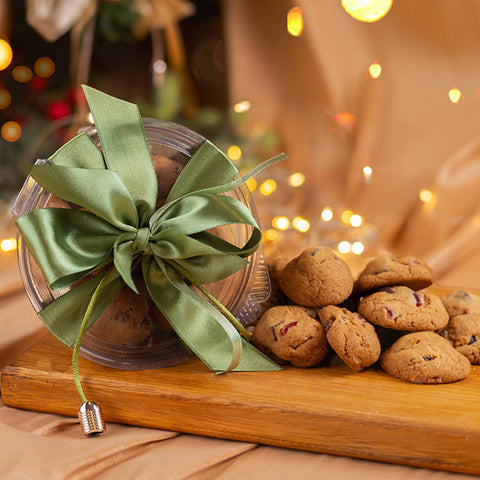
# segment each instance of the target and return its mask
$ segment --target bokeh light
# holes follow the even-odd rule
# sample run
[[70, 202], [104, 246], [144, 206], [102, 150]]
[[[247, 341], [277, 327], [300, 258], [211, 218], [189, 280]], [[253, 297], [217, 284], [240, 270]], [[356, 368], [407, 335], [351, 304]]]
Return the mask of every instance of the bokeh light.
[[92, 124], [94, 124], [94, 120], [93, 116], [91, 112], [89, 112], [86, 117], [87, 121]]
[[310, 222], [307, 220], [299, 216], [293, 218], [292, 222], [292, 226], [297, 230], [303, 233], [307, 232], [310, 228]]
[[340, 253], [345, 253], [343, 254], [350, 252], [351, 248], [351, 243], [347, 241], [342, 241], [338, 244], [337, 248]]
[[288, 182], [290, 186], [294, 187], [298, 187], [302, 185], [305, 181], [305, 176], [304, 174], [300, 172], [295, 172], [297, 173], [294, 173], [288, 177]]
[[33, 74], [30, 68], [29, 67], [22, 65], [18, 65], [20, 66], [16, 66], [13, 70], [12, 75], [15, 80], [20, 83], [25, 83], [29, 82], [32, 78]]
[[5, 109], [9, 107], [12, 99], [10, 94], [7, 90], [3, 89], [0, 89], [0, 110]]
[[359, 255], [364, 252], [364, 248], [365, 248], [363, 243], [359, 241], [352, 243], [351, 249], [354, 254]]
[[248, 100], [244, 100], [235, 104], [233, 108], [236, 113], [242, 113], [246, 112], [251, 109], [251, 104]]
[[8, 239], [3, 239], [0, 243], [0, 249], [4, 252], [8, 252], [16, 250], [17, 246], [17, 240], [14, 238], [6, 238]]
[[262, 195], [267, 196], [271, 195], [276, 189], [277, 187], [275, 180], [271, 179], [267, 179], [260, 185], [259, 190]]
[[10, 45], [6, 40], [2, 39], [0, 39], [0, 71], [7, 69], [10, 64], [13, 58], [13, 53], [12, 49]]
[[284, 216], [277, 216], [272, 219], [272, 226], [275, 228], [279, 230], [286, 230], [290, 227], [290, 222], [288, 218]]
[[393, 3], [393, 0], [342, 0], [342, 5], [347, 13], [357, 20], [370, 23], [377, 21], [384, 17], [389, 11]]
[[22, 136], [22, 131], [21, 127], [17, 122], [13, 121], [8, 121], [2, 125], [0, 132], [2, 138], [8, 142], [15, 142]]
[[373, 79], [377, 79], [381, 74], [382, 72], [382, 68], [380, 64], [376, 62], [374, 63], [372, 63], [368, 68], [368, 72], [369, 76]]
[[246, 181], [246, 185], [249, 190], [249, 191], [253, 192], [257, 187], [257, 181], [255, 178], [251, 178]]
[[268, 229], [263, 233], [263, 237], [265, 241], [270, 242], [272, 242], [278, 239], [279, 235], [279, 233], [277, 230], [273, 229]]
[[449, 98], [451, 102], [455, 104], [459, 102], [462, 98], [463, 97], [462, 93], [459, 89], [454, 87], [455, 88], [450, 89], [448, 93]]
[[229, 147], [227, 151], [227, 155], [229, 158], [231, 160], [235, 162], [241, 159], [242, 153], [241, 149], [237, 145], [233, 145]]
[[297, 37], [302, 35], [304, 26], [303, 15], [302, 9], [299, 7], [293, 7], [288, 11], [287, 16], [287, 30], [290, 35]]
[[326, 207], [322, 210], [321, 215], [321, 219], [326, 222], [331, 221], [333, 217], [333, 212], [331, 208], [330, 207]]
[[351, 218], [354, 214], [352, 211], [347, 209], [342, 212], [340, 217], [342, 222], [345, 224], [349, 224]]
[[355, 115], [349, 112], [338, 112], [333, 117], [333, 122], [343, 128], [349, 133], [351, 133], [355, 127], [357, 119]]
[[363, 222], [363, 218], [359, 215], [357, 214], [353, 214], [350, 218], [349, 222], [352, 227], [359, 227], [361, 226]]
[[37, 59], [34, 65], [34, 71], [36, 75], [42, 78], [47, 78], [51, 76], [55, 71], [55, 64], [50, 58], [46, 57], [42, 57]]
[[421, 201], [425, 203], [429, 203], [435, 200], [435, 193], [432, 191], [428, 189], [421, 189], [419, 193], [419, 197]]

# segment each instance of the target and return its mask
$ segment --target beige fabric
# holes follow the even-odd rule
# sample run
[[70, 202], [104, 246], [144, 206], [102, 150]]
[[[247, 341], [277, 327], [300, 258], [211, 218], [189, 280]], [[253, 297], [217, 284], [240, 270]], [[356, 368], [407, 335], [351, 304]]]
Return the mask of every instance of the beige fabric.
[[[480, 4], [474, 0], [455, 2], [448, 0], [402, 0], [394, 2], [391, 10], [381, 21], [370, 24], [360, 22], [347, 15], [339, 1], [293, 0], [230, 0], [225, 2], [227, 56], [232, 102], [248, 99], [251, 103], [250, 119], [273, 125], [280, 134], [284, 151], [289, 155], [288, 172], [301, 171], [308, 177], [305, 185], [297, 190], [297, 214], [311, 220], [310, 243], [323, 242], [318, 226], [319, 214], [324, 206], [351, 209], [379, 228], [379, 242], [370, 242], [366, 256], [382, 250], [423, 256], [431, 262], [441, 283], [455, 286], [466, 282], [470, 288], [480, 288], [480, 277], [474, 274], [480, 265], [476, 247], [480, 239], [478, 210], [480, 202], [480, 113], [479, 92], [480, 64], [475, 60], [480, 54]], [[298, 38], [286, 32], [286, 12], [293, 6], [301, 6], [304, 16], [304, 34]], [[417, 196], [421, 188], [433, 189], [437, 196], [436, 208], [426, 208]], [[356, 124], [350, 130], [335, 123], [335, 114], [348, 112], [356, 116]], [[382, 64], [382, 74], [376, 80], [366, 77], [367, 68], [373, 61]], [[455, 105], [448, 99], [448, 92], [453, 86], [461, 90], [464, 98]], [[362, 169], [367, 164], [374, 169], [369, 185], [364, 182]], [[279, 201], [277, 214], [284, 214], [288, 197]], [[452, 270], [460, 268], [462, 272], [459, 276]], [[268, 200], [275, 203], [274, 194]]]

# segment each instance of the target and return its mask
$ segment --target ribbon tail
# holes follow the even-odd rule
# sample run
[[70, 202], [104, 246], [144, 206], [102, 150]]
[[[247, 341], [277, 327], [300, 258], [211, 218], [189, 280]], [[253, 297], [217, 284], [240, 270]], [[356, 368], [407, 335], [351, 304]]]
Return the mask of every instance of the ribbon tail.
[[214, 308], [208, 301], [188, 287], [172, 267], [164, 264], [162, 269], [154, 259], [146, 259], [143, 263], [143, 273], [149, 294], [182, 340], [203, 362], [207, 367], [220, 373], [231, 371], [269, 371], [282, 369], [280, 367], [242, 339], [236, 330], [219, 311]]
[[[74, 344], [89, 302], [95, 290], [102, 280], [106, 273], [102, 273], [88, 280], [69, 291], [52, 302], [37, 314], [43, 322], [54, 336], [67, 346], [70, 347]], [[100, 297], [94, 307], [88, 324], [87, 329], [94, 323], [107, 307], [108, 305], [118, 293], [123, 285], [123, 279], [117, 274], [104, 288]]]

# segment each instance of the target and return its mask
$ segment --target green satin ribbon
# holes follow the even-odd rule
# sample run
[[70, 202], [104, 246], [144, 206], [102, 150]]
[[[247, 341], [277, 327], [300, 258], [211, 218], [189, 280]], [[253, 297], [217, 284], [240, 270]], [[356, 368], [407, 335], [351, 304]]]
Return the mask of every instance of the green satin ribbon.
[[[140, 114], [136, 105], [112, 97], [90, 87], [83, 86], [100, 139], [101, 151], [85, 133], [81, 133], [67, 143], [49, 158], [49, 164], [31, 166], [30, 175], [49, 192], [86, 210], [43, 208], [26, 213], [17, 220], [18, 229], [52, 289], [72, 288], [39, 312], [39, 317], [54, 335], [70, 348], [74, 344], [89, 304], [87, 328], [93, 324], [125, 283], [138, 293], [132, 277], [132, 268], [140, 267], [149, 294], [183, 342], [211, 369], [221, 372], [230, 370], [245, 371], [279, 370], [279, 366], [263, 355], [243, 338], [229, 320], [203, 296], [195, 292], [189, 284], [207, 284], [227, 277], [248, 265], [247, 257], [254, 253], [261, 241], [261, 232], [250, 210], [239, 200], [222, 194], [238, 187], [261, 170], [285, 158], [283, 154], [266, 161], [246, 175], [235, 179], [239, 171], [222, 152], [206, 140], [192, 156], [180, 174], [163, 206], [156, 210], [157, 181]], [[251, 236], [243, 247], [238, 247], [212, 234], [208, 230], [229, 224], [243, 224], [251, 227]], [[102, 269], [110, 264], [108, 279]], [[77, 285], [73, 284], [87, 276], [91, 277]], [[95, 293], [96, 302], [89, 302]], [[97, 296], [101, 284], [101, 295]]]

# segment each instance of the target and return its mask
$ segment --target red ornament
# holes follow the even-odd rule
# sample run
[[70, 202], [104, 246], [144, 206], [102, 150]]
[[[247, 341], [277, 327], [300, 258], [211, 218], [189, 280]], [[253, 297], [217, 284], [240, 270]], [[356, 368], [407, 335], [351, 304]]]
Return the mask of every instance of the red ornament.
[[47, 115], [50, 120], [57, 120], [61, 118], [65, 117], [71, 114], [71, 107], [67, 102], [62, 100], [52, 101], [47, 107]]
[[42, 78], [35, 75], [29, 83], [29, 87], [32, 92], [36, 93], [40, 93], [44, 91], [47, 87], [48, 85], [48, 81], [46, 78]]

